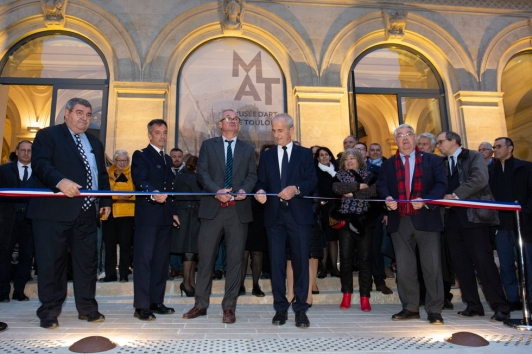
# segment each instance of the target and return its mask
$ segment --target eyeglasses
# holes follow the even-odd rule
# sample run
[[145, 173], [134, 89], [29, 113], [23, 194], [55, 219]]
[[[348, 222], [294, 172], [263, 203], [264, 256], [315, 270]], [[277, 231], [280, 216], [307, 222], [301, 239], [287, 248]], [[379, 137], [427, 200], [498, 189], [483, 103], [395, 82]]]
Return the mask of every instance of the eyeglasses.
[[[88, 117], [86, 118], [90, 119], [92, 116], [92, 114], [93, 113], [89, 112], [85, 114], [84, 111], [80, 110], [79, 110], [75, 111], [75, 112], [78, 118]], [[71, 112], [73, 112], [72, 110]]]
[[482, 148], [477, 150], [480, 152], [488, 151], [492, 151], [492, 149], [486, 148]]
[[224, 120], [229, 123], [233, 122], [238, 123], [242, 122], [240, 121], [242, 120], [238, 117], [230, 118], [232, 117], [225, 117], [220, 120], [220, 121], [224, 121]]
[[127, 163], [130, 161], [126, 159], [127, 160], [120, 159], [122, 160], [116, 159], [115, 161], [118, 163]]
[[414, 134], [412, 133], [407, 133], [405, 134], [397, 134], [397, 136], [396, 137], [400, 139], [409, 138], [414, 136]]
[[502, 149], [500, 148], [506, 147], [506, 145], [502, 145], [498, 144], [500, 145], [495, 145], [493, 146], [493, 150], [498, 149]]

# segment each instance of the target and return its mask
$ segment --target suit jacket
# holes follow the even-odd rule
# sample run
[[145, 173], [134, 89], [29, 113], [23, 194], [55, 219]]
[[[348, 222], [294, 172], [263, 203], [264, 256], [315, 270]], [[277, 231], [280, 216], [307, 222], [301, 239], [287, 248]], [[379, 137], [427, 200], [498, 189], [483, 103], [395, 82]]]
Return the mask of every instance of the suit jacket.
[[[133, 182], [137, 191], [150, 192], [157, 190], [160, 192], [167, 191], [171, 192], [173, 180], [175, 176], [171, 170], [172, 162], [171, 157], [165, 154], [163, 159], [155, 149], [150, 144], [144, 149], [135, 151], [132, 157], [131, 171]], [[169, 196], [164, 203], [158, 203], [149, 196], [138, 196], [135, 201], [135, 225], [155, 225], [160, 226], [173, 224], [173, 215], [177, 215], [176, 209], [173, 201], [173, 197]]]
[[[422, 166], [423, 170], [422, 187], [422, 194], [421, 198], [432, 199], [442, 199], [447, 190], [447, 178], [444, 165], [441, 157], [428, 153], [422, 153]], [[399, 199], [398, 184], [396, 173], [395, 162], [396, 158], [395, 155], [383, 162], [381, 168], [377, 182], [377, 191], [380, 197], [385, 198], [390, 196], [395, 199]], [[416, 230], [432, 232], [443, 231], [443, 225], [440, 208], [433, 205], [427, 204], [428, 209], [424, 207], [420, 209], [418, 214], [411, 216], [412, 222]], [[392, 233], [397, 231], [401, 218], [397, 209], [393, 211], [388, 211], [388, 232]]]
[[[32, 172], [35, 178], [35, 188], [49, 188], [55, 193], [59, 192], [57, 185], [62, 179], [66, 178], [84, 187], [86, 186], [86, 172], [84, 163], [72, 135], [64, 122], [63, 124], [42, 129], [37, 133], [32, 146]], [[80, 214], [84, 199], [80, 197], [71, 198], [65, 197], [40, 197], [31, 199], [28, 206], [27, 217], [37, 219], [62, 221], [67, 222], [75, 220]], [[98, 190], [110, 190], [109, 179], [105, 164], [104, 149], [102, 143], [94, 136], [86, 131], [87, 137], [92, 147], [92, 152], [95, 156], [98, 170]], [[111, 206], [111, 197], [100, 198], [100, 207]]]
[[[225, 182], [225, 164], [224, 143], [222, 137], [216, 137], [204, 141], [201, 146], [198, 159], [197, 172], [197, 178], [198, 182], [202, 187], [204, 192], [214, 193], [224, 188]], [[232, 176], [232, 191], [236, 192], [241, 189], [249, 193], [252, 191], [257, 180], [255, 152], [253, 146], [238, 139], [234, 148]], [[206, 196], [201, 198], [199, 213], [199, 218], [210, 219], [214, 219], [220, 207], [220, 201], [212, 196]], [[246, 199], [239, 201], [235, 204], [240, 222], [247, 223], [253, 221], [251, 201], [248, 197]]]
[[[300, 188], [300, 195], [293, 198], [288, 201], [289, 208], [297, 224], [302, 225], [313, 225], [314, 219], [312, 205], [312, 199], [304, 199], [300, 197], [313, 195], [317, 185], [317, 176], [311, 150], [294, 144], [292, 148], [289, 164], [288, 186], [294, 185]], [[281, 187], [279, 162], [277, 150], [277, 145], [275, 147], [261, 153], [258, 174], [259, 179], [256, 187], [256, 191], [261, 189], [269, 193], [281, 193]], [[280, 208], [280, 202], [278, 197], [268, 197], [265, 206], [265, 226], [270, 227], [274, 225]]]
[[[0, 197], [0, 250], [7, 250], [11, 236], [14, 218], [16, 202], [17, 198], [11, 197]], [[20, 188], [20, 180], [16, 160], [5, 164], [0, 165], [0, 188]]]

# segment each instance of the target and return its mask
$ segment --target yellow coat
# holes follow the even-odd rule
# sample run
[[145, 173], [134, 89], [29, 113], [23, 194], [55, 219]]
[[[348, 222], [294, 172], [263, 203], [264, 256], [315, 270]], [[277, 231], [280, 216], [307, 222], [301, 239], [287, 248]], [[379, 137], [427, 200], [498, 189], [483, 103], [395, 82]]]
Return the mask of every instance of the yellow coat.
[[[122, 217], [134, 217], [135, 201], [135, 196], [132, 196], [127, 200], [120, 199], [118, 196], [113, 196], [112, 214], [115, 218]], [[116, 166], [112, 165], [108, 170], [110, 185], [111, 190], [120, 191], [135, 191], [132, 179], [130, 167], [129, 166], [122, 170], [122, 174], [126, 177], [127, 181], [128, 182], [116, 181], [117, 177], [115, 177]]]

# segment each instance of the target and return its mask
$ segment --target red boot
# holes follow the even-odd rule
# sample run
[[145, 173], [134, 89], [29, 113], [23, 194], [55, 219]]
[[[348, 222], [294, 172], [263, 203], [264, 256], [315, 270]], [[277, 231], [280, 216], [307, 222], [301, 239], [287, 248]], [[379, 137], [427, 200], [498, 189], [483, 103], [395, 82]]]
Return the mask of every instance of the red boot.
[[343, 296], [342, 301], [340, 305], [340, 308], [343, 309], [349, 309], [351, 305], [351, 300], [352, 294], [348, 293], [344, 293]]
[[361, 310], [367, 312], [371, 311], [371, 306], [369, 301], [369, 297], [360, 297], [360, 304]]

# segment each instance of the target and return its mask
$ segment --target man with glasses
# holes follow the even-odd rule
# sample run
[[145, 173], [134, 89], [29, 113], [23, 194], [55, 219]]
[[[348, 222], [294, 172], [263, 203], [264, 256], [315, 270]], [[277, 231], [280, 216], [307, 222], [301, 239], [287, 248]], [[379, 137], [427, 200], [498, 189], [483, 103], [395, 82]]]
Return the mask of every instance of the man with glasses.
[[492, 158], [493, 153], [493, 149], [492, 145], [488, 142], [482, 142], [479, 146], [478, 151], [482, 154], [485, 161], [488, 166], [494, 162], [493, 156]]
[[39, 271], [38, 282], [38, 293], [41, 304], [37, 311], [41, 327], [51, 329], [59, 326], [57, 318], [61, 312], [63, 303], [67, 295], [67, 261], [69, 248], [72, 258], [72, 265], [75, 301], [79, 319], [91, 322], [102, 322], [105, 318], [98, 310], [98, 304], [95, 299], [97, 264], [97, 227], [100, 215], [107, 219], [110, 212], [111, 198], [107, 197], [98, 200], [91, 197], [78, 197], [81, 190], [109, 190], [110, 186], [105, 161], [103, 145], [96, 137], [87, 132], [91, 121], [92, 109], [90, 102], [80, 98], [73, 98], [66, 103], [64, 114], [64, 123], [42, 129], [37, 132], [32, 148], [32, 171], [36, 179], [35, 188], [47, 188], [56, 193], [61, 192], [67, 197], [40, 197], [30, 199], [26, 216], [32, 220], [36, 259]]
[[209, 304], [212, 285], [212, 272], [216, 258], [222, 233], [225, 237], [227, 266], [226, 270], [225, 293], [222, 303], [223, 315], [222, 322], [230, 324], [236, 322], [235, 311], [237, 299], [241, 285], [243, 261], [247, 237], [248, 225], [253, 219], [250, 199], [246, 198], [246, 193], [250, 193], [253, 189], [257, 180], [255, 152], [252, 146], [237, 138], [240, 127], [240, 119], [235, 111], [231, 109], [222, 111], [218, 126], [221, 130], [222, 136], [209, 139], [203, 142], [200, 150], [197, 168], [197, 180], [205, 192], [218, 194], [201, 197], [199, 215], [201, 222], [198, 241], [199, 247], [198, 252], [199, 260], [195, 294], [195, 306], [182, 316], [188, 319], [206, 315]]
[[[518, 201], [522, 208], [520, 215], [521, 225], [521, 234], [523, 241], [523, 251], [525, 259], [529, 300], [532, 295], [532, 163], [513, 157], [514, 143], [509, 137], [500, 137], [495, 140], [493, 147], [495, 162], [488, 166], [489, 172], [489, 184], [494, 196], [495, 200], [510, 202]], [[499, 259], [501, 276], [506, 295], [512, 310], [521, 310], [523, 305], [519, 295], [519, 284], [516, 274], [515, 262], [516, 262], [515, 252], [517, 241], [517, 228], [515, 212], [511, 211], [499, 211], [500, 224], [496, 227], [495, 242]]]
[[[420, 261], [426, 286], [426, 295], [425, 306], [430, 324], [440, 325], [444, 323], [441, 314], [444, 302], [444, 296], [441, 266], [440, 233], [444, 230], [439, 207], [422, 201], [415, 201], [421, 199], [439, 199], [443, 197], [447, 188], [447, 182], [444, 168], [441, 158], [435, 155], [421, 152], [416, 145], [416, 138], [413, 127], [407, 124], [398, 125], [394, 133], [395, 141], [398, 147], [396, 154], [383, 162], [377, 183], [377, 190], [381, 197], [385, 198], [388, 211], [388, 230], [391, 234], [397, 262], [398, 291], [403, 310], [392, 316], [392, 320], [399, 321], [419, 318], [420, 294], [415, 253], [416, 245], [419, 249]], [[411, 202], [401, 202], [407, 199]]]
[[[444, 219], [445, 226], [444, 237], [449, 247], [453, 267], [460, 284], [462, 299], [467, 305], [466, 309], [457, 313], [461, 317], [484, 316], [484, 309], [479, 297], [476, 276], [480, 278], [483, 290], [490, 307], [495, 312], [490, 321], [503, 321], [509, 318], [510, 309], [505, 297], [501, 281], [494, 259], [489, 234], [489, 226], [498, 224], [497, 214], [483, 216], [477, 210], [461, 207], [446, 208]], [[489, 176], [487, 166], [483, 157], [479, 152], [461, 147], [461, 137], [453, 132], [441, 132], [437, 138], [437, 147], [444, 156], [448, 185], [444, 199], [465, 199], [476, 200], [487, 199], [492, 196], [488, 183]]]

